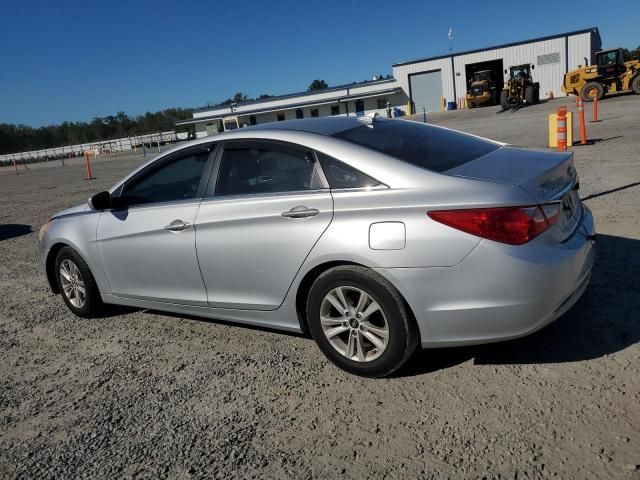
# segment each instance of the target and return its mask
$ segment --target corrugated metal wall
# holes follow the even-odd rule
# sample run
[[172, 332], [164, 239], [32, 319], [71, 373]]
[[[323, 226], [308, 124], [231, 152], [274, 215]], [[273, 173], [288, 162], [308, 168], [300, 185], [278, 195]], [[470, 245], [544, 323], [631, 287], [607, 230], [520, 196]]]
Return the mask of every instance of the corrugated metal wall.
[[[466, 93], [466, 84], [465, 65], [492, 60], [503, 59], [503, 69], [508, 69], [512, 66], [528, 63], [535, 65], [532, 75], [534, 81], [540, 83], [540, 98], [546, 98], [549, 91], [555, 96], [563, 95], [560, 88], [565, 70], [565, 37], [549, 40], [474, 53], [469, 55], [454, 57], [454, 61], [456, 76], [456, 88], [459, 98]], [[543, 65], [538, 65], [538, 57], [543, 55], [559, 53], [559, 62]]]
[[442, 75], [442, 95], [448, 99], [454, 99], [451, 63], [450, 57], [446, 58], [414, 63], [407, 65], [393, 67], [393, 75], [408, 96], [410, 92], [409, 81], [409, 74], [440, 70]]
[[[464, 96], [467, 90], [466, 65], [487, 61], [503, 59], [503, 69], [507, 69], [511, 66], [528, 63], [535, 65], [533, 72], [533, 80], [540, 83], [540, 97], [545, 99], [550, 91], [556, 97], [564, 95], [561, 89], [564, 73], [575, 68], [580, 64], [584, 64], [584, 56], [591, 60], [594, 52], [600, 48], [599, 39], [592, 31], [565, 37], [531, 42], [524, 44], [486, 50], [469, 54], [457, 55], [453, 57], [454, 70], [451, 69], [451, 57], [424, 61], [403, 65], [394, 66], [393, 70], [394, 76], [405, 91], [409, 95], [409, 74], [430, 71], [440, 69], [442, 73], [442, 91], [447, 101], [455, 101]], [[552, 63], [538, 64], [538, 57], [546, 55], [545, 62], [552, 60]]]

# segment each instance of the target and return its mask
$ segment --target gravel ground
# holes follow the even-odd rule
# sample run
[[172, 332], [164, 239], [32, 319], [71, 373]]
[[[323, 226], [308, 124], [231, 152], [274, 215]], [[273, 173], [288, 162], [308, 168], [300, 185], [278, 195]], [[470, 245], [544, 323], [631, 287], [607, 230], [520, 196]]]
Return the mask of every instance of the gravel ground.
[[[91, 194], [107, 187], [143, 160], [141, 156], [95, 161], [96, 181], [85, 181], [82, 161], [70, 160], [64, 168], [55, 162], [13, 175], [11, 168], [0, 168], [0, 476], [7, 478], [167, 478], [521, 478], [640, 478], [640, 216], [637, 209], [640, 191], [640, 97], [623, 95], [600, 102], [600, 123], [588, 124], [588, 135], [600, 141], [575, 150], [583, 198], [595, 214], [599, 234], [598, 255], [590, 287], [577, 305], [554, 324], [527, 338], [502, 344], [420, 352], [393, 379], [371, 380], [347, 375], [327, 362], [310, 338], [153, 312], [126, 311], [98, 320], [76, 319], [47, 289], [37, 260], [37, 230], [53, 212], [84, 202]], [[564, 99], [496, 116], [494, 108], [429, 115], [432, 122], [521, 145], [543, 147], [546, 142], [546, 115], [570, 99]]]

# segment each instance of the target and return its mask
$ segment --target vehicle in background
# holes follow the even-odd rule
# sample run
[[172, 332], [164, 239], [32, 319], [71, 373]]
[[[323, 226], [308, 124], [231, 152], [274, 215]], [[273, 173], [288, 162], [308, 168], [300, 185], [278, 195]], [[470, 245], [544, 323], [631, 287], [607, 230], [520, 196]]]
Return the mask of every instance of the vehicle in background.
[[562, 87], [562, 92], [579, 96], [585, 101], [593, 101], [594, 95], [599, 101], [606, 94], [619, 92], [630, 91], [640, 95], [640, 60], [632, 60], [624, 62], [622, 49], [612, 49], [596, 52], [596, 64], [578, 68], [565, 74]]
[[538, 82], [533, 82], [532, 75], [532, 71], [535, 67], [531, 64], [525, 64], [521, 65], [513, 66], [507, 71], [505, 68], [505, 73], [509, 75], [504, 88], [500, 95], [500, 103], [503, 109], [516, 109], [526, 105], [531, 105], [539, 103], [540, 93], [540, 86]]
[[466, 96], [466, 104], [468, 108], [473, 108], [477, 106], [492, 105], [496, 105], [498, 101], [498, 93], [494, 77], [494, 72], [490, 70], [486, 70], [482, 71], [474, 72], [474, 77]]

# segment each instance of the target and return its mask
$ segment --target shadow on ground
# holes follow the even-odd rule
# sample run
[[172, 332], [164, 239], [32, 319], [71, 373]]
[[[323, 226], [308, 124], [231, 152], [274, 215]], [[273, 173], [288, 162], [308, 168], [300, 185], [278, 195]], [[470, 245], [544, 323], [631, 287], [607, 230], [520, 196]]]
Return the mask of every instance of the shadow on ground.
[[608, 190], [596, 193], [588, 196], [581, 199], [583, 202], [599, 197], [607, 195], [640, 185], [640, 182], [634, 182], [623, 186]]
[[2, 224], [0, 227], [0, 241], [2, 241], [13, 238], [29, 234], [33, 231], [31, 225], [17, 224]]
[[[562, 317], [542, 330], [526, 337], [506, 342], [468, 347], [447, 348], [418, 351], [410, 361], [393, 376], [399, 377], [421, 375], [448, 368], [472, 360], [476, 365], [493, 364], [536, 364], [574, 362], [593, 359], [620, 351], [640, 341], [640, 324], [637, 320], [640, 309], [640, 240], [606, 235], [598, 235], [596, 244], [597, 254], [589, 286], [580, 301]], [[276, 331], [272, 328], [249, 325], [165, 312], [146, 310], [151, 313], [168, 317], [232, 325], [237, 328], [245, 328], [293, 336], [309, 336], [298, 333]], [[116, 307], [109, 310], [108, 316], [116, 316], [138, 310], [126, 307]]]
[[507, 342], [469, 347], [427, 350], [418, 352], [398, 374], [398, 376], [409, 376], [427, 373], [450, 367], [473, 359], [474, 364], [536, 364], [574, 362], [593, 359], [620, 351], [640, 341], [640, 323], [637, 318], [640, 307], [640, 240], [606, 235], [597, 235], [597, 254], [589, 287], [579, 302], [558, 320], [542, 330], [524, 338]]

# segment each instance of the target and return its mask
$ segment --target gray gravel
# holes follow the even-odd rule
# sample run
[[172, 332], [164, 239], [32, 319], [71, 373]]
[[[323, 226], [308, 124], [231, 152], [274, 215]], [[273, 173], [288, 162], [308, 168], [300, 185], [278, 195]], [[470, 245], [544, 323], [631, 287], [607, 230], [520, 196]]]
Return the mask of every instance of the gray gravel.
[[[140, 156], [96, 161], [93, 168], [98, 180], [85, 181], [82, 162], [70, 160], [64, 168], [55, 162], [13, 175], [9, 167], [0, 170], [0, 478], [203, 478], [530, 478], [640, 478], [640, 219], [638, 204], [640, 197], [640, 96], [623, 96], [600, 102], [601, 123], [588, 125], [588, 134], [603, 141], [574, 149], [584, 197], [594, 212], [599, 233], [598, 257], [590, 287], [581, 301], [560, 320], [530, 337], [502, 344], [421, 352], [394, 379], [370, 380], [347, 375], [326, 361], [310, 339], [263, 330], [151, 312], [125, 311], [95, 321], [73, 317], [59, 298], [48, 293], [37, 261], [37, 229], [53, 212], [85, 201], [91, 194], [107, 187], [143, 160]], [[496, 116], [494, 108], [430, 115], [430, 121], [517, 144], [543, 147], [546, 142], [546, 115], [568, 98]]]

